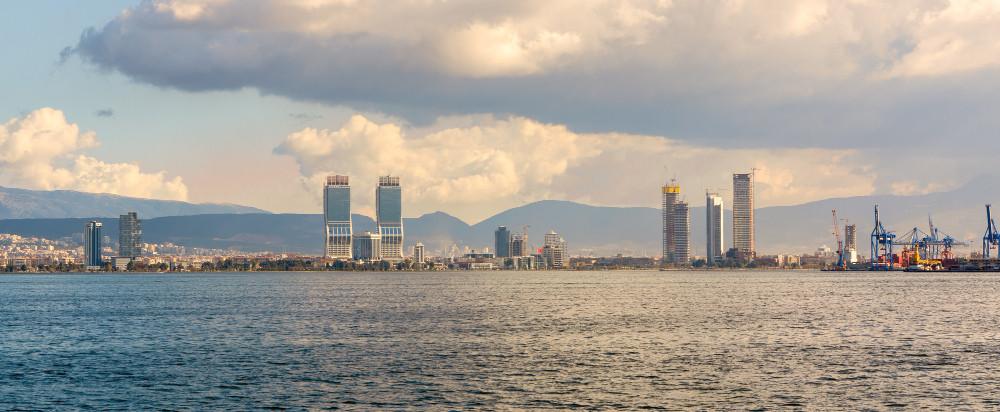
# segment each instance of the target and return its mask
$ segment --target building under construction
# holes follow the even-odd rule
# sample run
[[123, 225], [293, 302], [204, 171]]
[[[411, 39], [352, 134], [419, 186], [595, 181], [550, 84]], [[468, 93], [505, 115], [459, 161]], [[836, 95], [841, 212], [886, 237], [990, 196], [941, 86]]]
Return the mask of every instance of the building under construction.
[[661, 191], [662, 195], [662, 254], [664, 263], [679, 264], [688, 264], [690, 257], [690, 208], [688, 204], [680, 199], [680, 188], [672, 178], [670, 184], [663, 186]]

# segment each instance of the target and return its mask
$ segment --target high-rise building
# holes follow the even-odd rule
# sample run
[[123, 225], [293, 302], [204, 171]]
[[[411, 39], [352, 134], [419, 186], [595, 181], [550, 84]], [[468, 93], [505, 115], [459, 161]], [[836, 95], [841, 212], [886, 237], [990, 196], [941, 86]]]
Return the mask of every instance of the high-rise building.
[[509, 257], [520, 257], [527, 256], [527, 235], [519, 233], [512, 233], [510, 237], [509, 246]]
[[551, 231], [544, 236], [544, 245], [542, 254], [546, 261], [549, 267], [560, 268], [564, 266], [567, 254], [567, 246], [566, 241], [553, 231]]
[[388, 260], [401, 260], [403, 247], [403, 226], [401, 214], [401, 190], [399, 177], [381, 176], [376, 191], [376, 223], [377, 231], [381, 238], [381, 258]]
[[416, 265], [416, 263], [422, 263], [426, 260], [425, 251], [425, 245], [419, 241], [414, 247], [414, 256], [413, 261]]
[[324, 215], [326, 231], [325, 240], [324, 257], [330, 259], [351, 259], [353, 250], [352, 233], [351, 201], [349, 180], [348, 176], [338, 175], [329, 175], [324, 186]]
[[722, 262], [725, 253], [723, 237], [723, 215], [724, 211], [723, 206], [723, 198], [719, 195], [715, 193], [707, 193], [706, 212], [707, 243], [706, 248], [706, 262], [711, 264]]
[[510, 242], [511, 232], [507, 230], [506, 226], [500, 226], [495, 232], [495, 247], [496, 257], [501, 258], [511, 257], [510, 250]]
[[754, 215], [753, 174], [733, 174], [733, 234], [734, 248], [744, 261], [752, 259], [754, 255]]
[[857, 263], [857, 227], [853, 224], [849, 224], [845, 226], [845, 241], [843, 253], [844, 253], [844, 258], [847, 263]]
[[120, 215], [119, 226], [119, 257], [136, 258], [140, 257], [142, 253], [141, 221], [137, 217], [137, 212], [132, 211], [124, 215]]
[[91, 269], [102, 267], [101, 250], [102, 252], [101, 231], [102, 223], [95, 221], [86, 222], [83, 238], [84, 248], [84, 265]]
[[688, 263], [690, 258], [690, 208], [687, 202], [679, 201], [673, 204], [672, 212], [673, 226], [672, 224], [674, 245], [673, 250], [673, 261], [679, 263]]
[[383, 249], [381, 246], [381, 236], [367, 231], [362, 234], [353, 236], [353, 255], [355, 260], [370, 261], [384, 260], [380, 253]]
[[662, 216], [663, 232], [662, 246], [663, 260], [666, 262], [674, 262], [674, 245], [673, 210], [673, 204], [679, 201], [680, 191], [680, 187], [673, 184], [673, 179], [670, 185], [666, 185], [662, 187]]

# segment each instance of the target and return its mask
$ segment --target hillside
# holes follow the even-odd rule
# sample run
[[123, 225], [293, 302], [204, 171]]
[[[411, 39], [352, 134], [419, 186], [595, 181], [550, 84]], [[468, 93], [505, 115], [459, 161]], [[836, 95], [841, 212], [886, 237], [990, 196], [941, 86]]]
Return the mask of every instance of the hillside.
[[[871, 232], [874, 205], [879, 204], [884, 226], [900, 235], [916, 226], [926, 232], [928, 214], [932, 214], [935, 225], [943, 232], [977, 246], [985, 228], [984, 203], [1000, 203], [1000, 188], [995, 177], [984, 176], [952, 191], [913, 196], [867, 196], [829, 199], [792, 206], [768, 207], [756, 209], [756, 240], [759, 253], [807, 253], [822, 245], [834, 245], [831, 210], [836, 209], [840, 217], [853, 219], [858, 225], [860, 254], [867, 253], [867, 235]], [[529, 245], [541, 245], [544, 234], [554, 230], [567, 240], [572, 254], [609, 255], [613, 254], [658, 255], [661, 247], [660, 211], [656, 208], [640, 207], [624, 208], [591, 206], [565, 201], [540, 201], [504, 211], [472, 226], [442, 211], [404, 220], [406, 251], [417, 242], [425, 243], [429, 254], [446, 253], [452, 244], [480, 251], [489, 248], [492, 252], [494, 232], [500, 224], [520, 232], [519, 225], [528, 225]], [[145, 241], [153, 243], [170, 242], [186, 246], [254, 251], [283, 251], [316, 254], [321, 252], [323, 239], [322, 216], [299, 214], [218, 214], [151, 218], [140, 211]], [[81, 233], [86, 218], [69, 219], [16, 219], [0, 220], [0, 233], [12, 233], [56, 239]], [[705, 207], [693, 201], [691, 212], [691, 245], [694, 255], [705, 251]], [[353, 215], [355, 233], [374, 229], [374, 222], [367, 216]], [[117, 236], [117, 218], [101, 219], [109, 236]], [[724, 245], [731, 245], [731, 211], [726, 210]]]
[[90, 193], [63, 190], [49, 191], [41, 191], [0, 187], [0, 219], [58, 218], [112, 217], [131, 211], [136, 211], [143, 218], [184, 215], [241, 213], [270, 213], [257, 208], [227, 204], [215, 204], [209, 203], [199, 204], [177, 201], [170, 201], [138, 198], [108, 194]]

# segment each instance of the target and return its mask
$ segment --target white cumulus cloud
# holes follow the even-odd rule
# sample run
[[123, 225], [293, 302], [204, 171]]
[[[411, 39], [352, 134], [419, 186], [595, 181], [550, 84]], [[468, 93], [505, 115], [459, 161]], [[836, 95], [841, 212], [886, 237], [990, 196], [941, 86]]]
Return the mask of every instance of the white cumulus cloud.
[[5, 185], [29, 189], [48, 190], [62, 189], [115, 194], [138, 197], [172, 200], [187, 200], [187, 188], [179, 176], [169, 180], [164, 173], [143, 173], [137, 165], [128, 163], [107, 163], [85, 155], [82, 150], [99, 146], [93, 131], [81, 132], [78, 126], [67, 122], [63, 112], [50, 108], [42, 108], [19, 118], [14, 118], [0, 126], [0, 182]]
[[679, 177], [685, 194], [698, 206], [702, 187], [725, 188], [731, 185], [732, 173], [744, 173], [758, 167], [758, 200], [761, 205], [797, 203], [831, 197], [870, 194], [875, 190], [872, 170], [860, 162], [858, 152], [851, 150], [803, 149], [726, 149], [695, 147], [662, 137], [613, 133], [577, 134], [560, 125], [546, 124], [522, 117], [466, 119], [467, 126], [454, 127], [455, 119], [443, 119], [429, 130], [414, 130], [411, 137], [398, 124], [377, 124], [361, 116], [354, 116], [338, 129], [305, 129], [287, 136], [274, 153], [291, 156], [298, 162], [306, 190], [318, 195], [326, 174], [345, 174], [351, 176], [356, 210], [371, 212], [378, 175], [401, 175], [408, 211], [420, 213], [443, 210], [474, 222], [506, 208], [544, 199], [561, 199], [608, 206], [655, 205], [665, 165]]

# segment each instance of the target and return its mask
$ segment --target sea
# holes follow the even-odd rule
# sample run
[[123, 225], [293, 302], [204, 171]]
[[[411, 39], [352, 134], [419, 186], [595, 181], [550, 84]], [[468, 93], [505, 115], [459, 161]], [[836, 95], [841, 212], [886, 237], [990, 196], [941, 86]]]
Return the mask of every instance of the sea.
[[0, 410], [566, 410], [771, 410], [1000, 409], [1000, 273], [908, 273], [785, 271], [491, 271], [378, 273], [366, 272], [139, 274], [0, 274]]

